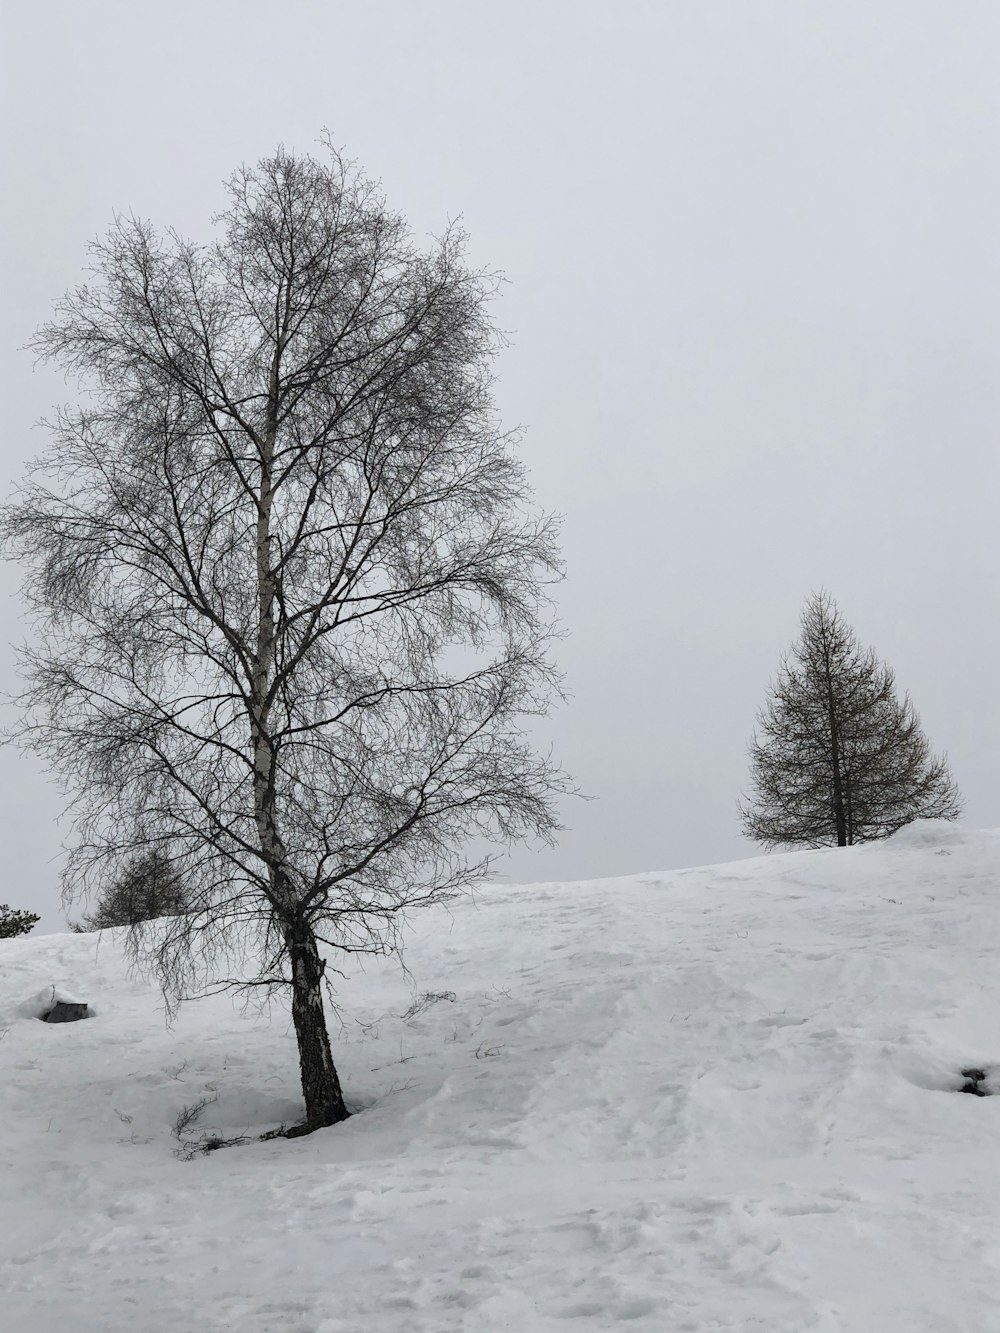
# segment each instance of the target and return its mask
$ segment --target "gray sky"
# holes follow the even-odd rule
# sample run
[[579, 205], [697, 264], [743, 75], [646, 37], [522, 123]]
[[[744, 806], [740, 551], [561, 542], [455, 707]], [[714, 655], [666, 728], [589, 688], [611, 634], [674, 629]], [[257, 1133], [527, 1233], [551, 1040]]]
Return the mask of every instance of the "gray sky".
[[[994, 516], [1000, 491], [1000, 7], [992, 0], [793, 0], [557, 2], [172, 0], [169, 4], [8, 0], [3, 17], [2, 383], [6, 425], [0, 477], [4, 492], [43, 442], [31, 424], [67, 391], [18, 348], [83, 268], [85, 244], [122, 209], [205, 238], [230, 170], [283, 144], [311, 151], [325, 125], [423, 234], [462, 213], [476, 261], [504, 269], [511, 283], [498, 315], [514, 339], [500, 366], [500, 404], [507, 422], [526, 427], [524, 450], [542, 504], [565, 514], [561, 662], [574, 697], [540, 734], [595, 801], [568, 804], [559, 848], [517, 853], [503, 868], [516, 879], [578, 878], [713, 862], [747, 855], [736, 813], [752, 719], [809, 590], [824, 585], [913, 696], [934, 747], [947, 750], [973, 825], [999, 825], [1000, 538]], [[45, 912], [42, 929], [57, 929], [58, 793], [29, 760], [0, 753], [6, 869], [0, 900]], [[15, 571], [0, 573], [8, 640], [18, 637]], [[7, 649], [0, 658], [0, 688], [17, 688]]]

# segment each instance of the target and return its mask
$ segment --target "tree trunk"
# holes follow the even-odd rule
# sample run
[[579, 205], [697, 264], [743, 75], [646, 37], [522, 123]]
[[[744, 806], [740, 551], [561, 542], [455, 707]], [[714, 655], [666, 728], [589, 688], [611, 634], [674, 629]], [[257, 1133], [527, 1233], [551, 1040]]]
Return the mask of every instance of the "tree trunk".
[[843, 787], [838, 748], [834, 732], [832, 752], [834, 818], [838, 847], [848, 846], [848, 830]]
[[850, 772], [848, 771], [844, 778], [846, 819], [845, 825], [846, 833], [846, 845], [854, 845], [854, 811], [853, 792]]
[[[281, 871], [287, 853], [275, 820], [275, 750], [269, 723], [276, 637], [274, 610], [276, 584], [271, 562], [271, 515], [274, 496], [272, 469], [277, 428], [278, 384], [281, 342], [279, 337], [271, 368], [265, 431], [259, 443], [261, 472], [256, 535], [256, 563], [259, 617], [252, 683], [250, 717], [254, 767], [255, 818], [263, 855], [271, 873], [273, 902], [288, 911], [291, 897]], [[333, 1059], [325, 1019], [322, 989], [324, 967], [311, 926], [299, 921], [284, 931], [291, 966], [292, 1014], [297, 1041], [306, 1114], [304, 1122], [290, 1133], [305, 1134], [349, 1118]]]
[[287, 930], [285, 938], [290, 954], [292, 982], [292, 1013], [299, 1053], [302, 1089], [306, 1108], [305, 1122], [297, 1129], [297, 1133], [309, 1133], [316, 1129], [336, 1124], [350, 1116], [343, 1099], [340, 1082], [332, 1057], [323, 1004], [322, 981], [325, 964], [319, 954], [314, 933], [309, 925], [301, 924]]
[[824, 644], [824, 672], [830, 734], [832, 777], [833, 814], [838, 847], [848, 846], [847, 822], [841, 766], [837, 712], [835, 704], [832, 669], [828, 647]]

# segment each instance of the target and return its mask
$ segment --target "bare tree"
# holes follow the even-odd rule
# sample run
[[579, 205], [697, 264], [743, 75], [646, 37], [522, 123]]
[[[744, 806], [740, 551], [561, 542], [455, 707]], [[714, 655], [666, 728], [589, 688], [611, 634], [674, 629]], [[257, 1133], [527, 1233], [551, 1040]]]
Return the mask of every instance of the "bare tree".
[[741, 810], [745, 834], [767, 845], [844, 846], [886, 837], [917, 818], [955, 819], [960, 812], [960, 799], [944, 758], [933, 757], [910, 698], [898, 695], [893, 672], [869, 649], [864, 649], [828, 593], [811, 595], [803, 610], [800, 639], [783, 659], [750, 746], [753, 792]]
[[422, 250], [373, 185], [334, 151], [325, 160], [279, 152], [231, 178], [216, 241], [204, 247], [124, 218], [93, 249], [93, 282], [69, 293], [38, 337], [39, 350], [82, 378], [91, 397], [58, 417], [53, 445], [4, 514], [5, 539], [27, 567], [26, 594], [39, 634], [23, 656], [27, 680], [22, 741], [44, 756], [73, 794], [74, 832], [64, 881], [71, 896], [125, 855], [167, 846], [188, 890], [190, 911], [161, 925], [154, 956], [167, 994], [175, 998], [218, 982], [290, 988], [308, 1131], [347, 1117], [324, 1016], [324, 944], [336, 952], [384, 952], [395, 947], [400, 912], [442, 899], [482, 874], [489, 860], [462, 854], [471, 839], [551, 838], [560, 773], [527, 744], [521, 719], [545, 713], [559, 684], [546, 655], [551, 632], [546, 586], [559, 573], [555, 521], [532, 514], [530, 488], [492, 405], [492, 360], [501, 340], [488, 311], [498, 280], [469, 266], [456, 228]]

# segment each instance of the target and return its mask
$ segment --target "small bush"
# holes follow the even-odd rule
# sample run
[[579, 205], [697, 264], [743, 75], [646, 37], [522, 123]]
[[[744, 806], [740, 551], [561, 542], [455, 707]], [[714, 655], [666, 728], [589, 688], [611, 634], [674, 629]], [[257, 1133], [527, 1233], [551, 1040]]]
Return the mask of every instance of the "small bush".
[[29, 933], [40, 919], [38, 915], [28, 911], [11, 909], [7, 904], [0, 904], [0, 939], [11, 938]]

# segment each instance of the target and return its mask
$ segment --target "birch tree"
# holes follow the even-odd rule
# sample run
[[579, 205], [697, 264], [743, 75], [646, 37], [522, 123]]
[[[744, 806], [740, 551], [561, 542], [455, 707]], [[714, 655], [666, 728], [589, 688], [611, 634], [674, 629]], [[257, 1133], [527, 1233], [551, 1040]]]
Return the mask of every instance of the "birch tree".
[[893, 671], [861, 644], [830, 596], [822, 592], [809, 598], [802, 613], [800, 638], [781, 662], [750, 746], [752, 793], [741, 809], [745, 835], [767, 845], [844, 846], [886, 837], [917, 818], [957, 818], [961, 802], [945, 758], [933, 756], [910, 698], [898, 692]]
[[204, 246], [124, 217], [92, 249], [92, 280], [68, 294], [37, 338], [39, 351], [79, 378], [86, 395], [55, 420], [51, 444], [3, 515], [5, 541], [27, 570], [24, 590], [37, 633], [24, 653], [23, 743], [37, 751], [63, 781], [74, 820], [64, 883], [71, 900], [128, 857], [161, 851], [185, 887], [188, 909], [145, 939], [170, 999], [213, 985], [288, 987], [309, 1132], [348, 1115], [329, 1040], [324, 997], [328, 958], [395, 948], [401, 912], [443, 899], [483, 874], [489, 857], [466, 856], [463, 846], [553, 835], [560, 773], [525, 740], [524, 718], [545, 713], [559, 687], [549, 657], [548, 585], [560, 572], [554, 520], [534, 511], [523, 467], [494, 410], [492, 368], [500, 338], [490, 314], [498, 280], [469, 266], [459, 229], [421, 248], [375, 186], [335, 152], [322, 160], [283, 151], [232, 176], [214, 240]]

